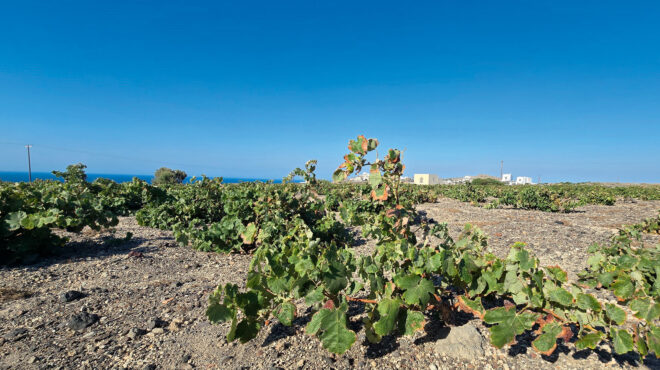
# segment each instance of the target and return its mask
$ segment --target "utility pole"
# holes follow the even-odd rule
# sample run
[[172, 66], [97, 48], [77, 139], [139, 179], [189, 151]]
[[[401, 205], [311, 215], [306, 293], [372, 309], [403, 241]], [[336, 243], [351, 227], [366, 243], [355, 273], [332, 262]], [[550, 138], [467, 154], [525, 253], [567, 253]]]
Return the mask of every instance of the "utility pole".
[[500, 181], [503, 177], [503, 160], [501, 161], [500, 172]]
[[28, 160], [29, 178], [29, 182], [32, 182], [31, 171], [31, 163], [30, 152], [30, 148], [33, 146], [31, 145], [27, 145], [25, 146], [27, 149]]

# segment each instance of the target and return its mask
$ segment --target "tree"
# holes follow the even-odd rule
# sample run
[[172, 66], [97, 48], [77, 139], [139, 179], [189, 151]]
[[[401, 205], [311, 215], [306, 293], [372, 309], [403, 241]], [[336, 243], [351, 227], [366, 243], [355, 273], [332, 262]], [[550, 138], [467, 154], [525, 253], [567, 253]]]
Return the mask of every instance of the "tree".
[[181, 184], [187, 176], [186, 172], [179, 170], [173, 170], [165, 167], [161, 167], [155, 172], [154, 176], [153, 185]]

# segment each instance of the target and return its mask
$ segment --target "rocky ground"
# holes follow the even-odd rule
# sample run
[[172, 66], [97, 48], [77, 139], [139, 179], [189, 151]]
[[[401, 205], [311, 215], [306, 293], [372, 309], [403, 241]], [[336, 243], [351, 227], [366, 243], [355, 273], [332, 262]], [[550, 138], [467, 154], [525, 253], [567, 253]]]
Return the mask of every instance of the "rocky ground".
[[[520, 337], [516, 345], [499, 350], [488, 344], [488, 331], [479, 320], [467, 320], [462, 326], [444, 327], [435, 320], [413, 338], [386, 338], [378, 345], [368, 344], [357, 320], [351, 323], [358, 332], [358, 341], [345, 355], [335, 357], [324, 350], [317, 339], [304, 334], [305, 316], [303, 311], [292, 328], [272, 323], [254, 340], [246, 344], [226, 343], [227, 325], [211, 325], [203, 316], [208, 295], [218, 284], [232, 282], [243, 285], [250, 257], [199, 252], [176, 246], [169, 232], [141, 227], [128, 216], [111, 232], [75, 234], [64, 252], [37, 264], [0, 269], [0, 368], [135, 368], [139, 369], [234, 368], [380, 368], [415, 369], [470, 368], [503, 369], [554, 368], [660, 367], [660, 362], [652, 358], [639, 361], [631, 356], [613, 356], [607, 345], [594, 351], [576, 352], [572, 345], [562, 346], [550, 357], [539, 356], [529, 346], [529, 338]], [[660, 202], [620, 202], [613, 206], [587, 206], [567, 215], [507, 209], [487, 210], [446, 198], [438, 203], [422, 205], [418, 208], [436, 221], [446, 221], [456, 235], [468, 221], [488, 233], [491, 247], [502, 257], [514, 241], [525, 241], [544, 264], [560, 264], [573, 275], [585, 266], [587, 246], [594, 242], [605, 242], [621, 225], [634, 223], [657, 214]], [[647, 243], [660, 243], [660, 237], [648, 235]], [[119, 240], [128, 232], [134, 233], [130, 241]], [[358, 315], [361, 307], [355, 306], [350, 311]], [[366, 243], [358, 248], [369, 249], [373, 245]]]

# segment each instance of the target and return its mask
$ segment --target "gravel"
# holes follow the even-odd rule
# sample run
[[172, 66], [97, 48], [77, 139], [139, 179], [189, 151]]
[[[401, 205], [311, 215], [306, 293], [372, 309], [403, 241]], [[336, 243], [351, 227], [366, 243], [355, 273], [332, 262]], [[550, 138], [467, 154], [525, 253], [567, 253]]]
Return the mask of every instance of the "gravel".
[[[233, 283], [244, 286], [250, 256], [207, 253], [176, 246], [170, 232], [140, 227], [132, 217], [124, 217], [116, 228], [101, 232], [85, 231], [80, 235], [68, 234], [72, 240], [56, 255], [32, 265], [0, 268], [0, 368], [126, 368], [137, 369], [204, 368], [305, 369], [328, 368], [437, 369], [457, 368], [474, 369], [582, 368], [660, 367], [660, 363], [652, 357], [640, 361], [633, 356], [615, 356], [607, 345], [592, 351], [575, 351], [574, 346], [561, 345], [552, 357], [540, 356], [530, 348], [531, 337], [521, 335], [514, 345], [498, 350], [488, 343], [489, 331], [479, 320], [467, 318], [458, 326], [448, 328], [429, 317], [425, 330], [412, 337], [387, 337], [378, 345], [368, 343], [359, 321], [360, 305], [351, 306], [351, 327], [359, 333], [356, 344], [342, 356], [335, 356], [324, 350], [318, 340], [305, 334], [304, 328], [309, 319], [301, 307], [293, 327], [286, 327], [274, 321], [262, 330], [257, 338], [245, 344], [226, 343], [229, 324], [210, 325], [204, 314], [209, 294], [218, 284]], [[507, 209], [488, 210], [444, 198], [439, 203], [419, 205], [419, 209], [435, 220], [448, 222], [452, 234], [457, 235], [467, 221], [484, 230], [495, 253], [505, 257], [509, 244], [524, 240], [544, 264], [560, 264], [573, 276], [585, 266], [587, 247], [594, 242], [605, 242], [620, 225], [634, 223], [657, 214], [660, 201], [628, 203], [620, 202], [613, 206], [585, 206], [573, 213], [559, 214]], [[76, 291], [84, 295], [75, 299], [62, 300], [62, 292]], [[373, 243], [367, 242], [355, 248], [364, 253], [373, 248]], [[128, 231], [134, 235], [130, 241], [118, 242]], [[648, 242], [659, 243], [660, 237], [648, 235]]]

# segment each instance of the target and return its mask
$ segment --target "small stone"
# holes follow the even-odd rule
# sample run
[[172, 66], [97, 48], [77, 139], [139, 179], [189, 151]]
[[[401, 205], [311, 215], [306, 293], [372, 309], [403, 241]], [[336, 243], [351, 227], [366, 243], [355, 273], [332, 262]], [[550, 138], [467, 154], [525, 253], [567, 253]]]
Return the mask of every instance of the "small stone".
[[435, 364], [431, 364], [430, 366], [429, 364], [429, 370], [438, 370], [437, 366]]
[[150, 331], [154, 334], [160, 334], [164, 333], [164, 329], [162, 328], [154, 328], [154, 329]]
[[162, 320], [158, 318], [152, 318], [147, 321], [147, 330], [152, 330], [155, 328], [160, 328], [164, 327], [166, 323]]
[[70, 329], [79, 331], [85, 329], [93, 324], [99, 320], [99, 316], [95, 314], [91, 314], [87, 312], [81, 312], [81, 313], [71, 316], [67, 324]]
[[467, 324], [462, 326], [440, 329], [448, 331], [446, 338], [438, 340], [435, 345], [435, 351], [437, 355], [447, 356], [468, 361], [485, 356], [485, 339], [477, 329], [472, 324]]
[[127, 337], [133, 340], [145, 334], [146, 332], [145, 330], [138, 328], [134, 327], [129, 330], [127, 334]]
[[154, 364], [148, 364], [143, 367], [143, 370], [154, 370], [158, 367]]
[[11, 331], [4, 335], [4, 339], [8, 341], [17, 341], [23, 338], [27, 335], [28, 331], [26, 328], [17, 328]]
[[79, 291], [73, 290], [69, 290], [71, 291], [64, 292], [60, 294], [59, 299], [61, 302], [66, 303], [74, 301], [85, 297], [86, 295], [83, 293]]
[[305, 360], [303, 359], [299, 361], [298, 361], [296, 365], [297, 368], [303, 368], [305, 363]]
[[168, 327], [169, 330], [172, 331], [178, 331], [180, 328], [182, 324], [182, 320], [180, 319], [175, 319], [171, 321]]
[[37, 361], [37, 357], [35, 356], [31, 356], [28, 360], [27, 362], [30, 364], [32, 364], [36, 362]]

